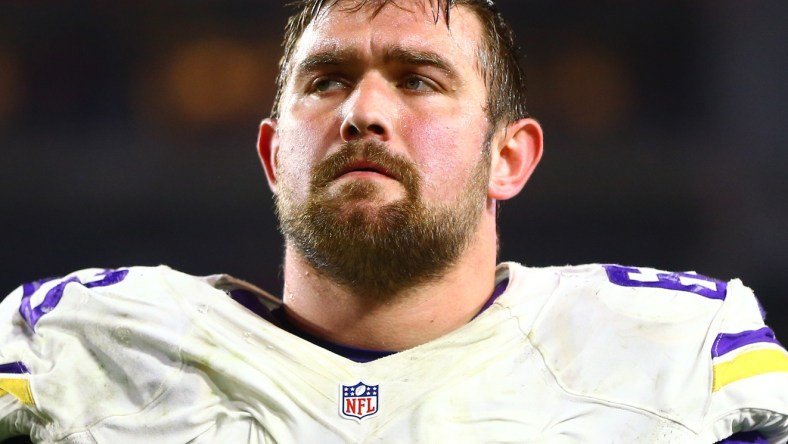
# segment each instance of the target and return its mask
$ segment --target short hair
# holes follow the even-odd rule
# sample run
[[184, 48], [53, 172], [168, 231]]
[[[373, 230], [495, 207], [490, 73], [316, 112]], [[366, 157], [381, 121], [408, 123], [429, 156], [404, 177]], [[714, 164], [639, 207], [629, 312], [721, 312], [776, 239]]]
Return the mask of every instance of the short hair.
[[[526, 109], [526, 81], [519, 48], [516, 44], [514, 33], [495, 6], [492, 0], [434, 0], [437, 4], [433, 6], [433, 14], [436, 24], [443, 14], [447, 28], [450, 22], [451, 8], [465, 6], [476, 15], [482, 26], [482, 40], [478, 49], [477, 62], [479, 71], [486, 84], [487, 90], [486, 110], [492, 129], [501, 124], [507, 124], [528, 116]], [[355, 12], [370, 4], [374, 4], [376, 8], [373, 13], [374, 16], [390, 3], [396, 5], [397, 0], [299, 0], [291, 4], [299, 10], [288, 19], [282, 44], [284, 52], [279, 64], [279, 71], [276, 82], [277, 89], [271, 114], [273, 118], [279, 118], [282, 95], [287, 85], [293, 55], [298, 42], [308, 26], [322, 13], [342, 2], [352, 3], [343, 9], [349, 12]]]

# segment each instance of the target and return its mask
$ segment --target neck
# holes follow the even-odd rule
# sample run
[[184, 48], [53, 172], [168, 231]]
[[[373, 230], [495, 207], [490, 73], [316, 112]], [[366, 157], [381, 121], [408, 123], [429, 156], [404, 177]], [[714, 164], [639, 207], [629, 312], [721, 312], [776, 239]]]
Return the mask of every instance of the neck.
[[286, 247], [285, 266], [284, 307], [291, 321], [307, 332], [333, 342], [363, 348], [398, 351], [414, 347], [444, 335], [466, 324], [479, 312], [494, 290], [497, 243], [494, 216], [490, 218], [483, 216], [473, 240], [455, 264], [438, 279], [410, 289], [384, 301], [371, 300], [326, 278], [309, 265], [289, 243]]

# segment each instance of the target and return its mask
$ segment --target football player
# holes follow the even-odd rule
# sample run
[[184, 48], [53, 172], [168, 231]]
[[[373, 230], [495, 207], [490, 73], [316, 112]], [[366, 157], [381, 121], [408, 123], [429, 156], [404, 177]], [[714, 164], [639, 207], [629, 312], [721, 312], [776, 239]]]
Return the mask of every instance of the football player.
[[306, 0], [288, 23], [274, 112], [260, 126], [258, 148], [285, 239], [285, 282], [281, 300], [230, 276], [195, 277], [164, 267], [93, 269], [22, 285], [0, 305], [0, 435], [28, 434], [34, 441], [66, 443], [189, 442], [308, 443], [423, 443], [446, 442], [645, 443], [786, 442], [788, 438], [788, 354], [766, 326], [754, 294], [738, 280], [723, 282], [697, 274], [605, 264], [534, 269], [514, 263], [497, 264], [496, 203], [519, 194], [542, 155], [542, 129], [525, 111], [524, 80], [511, 32], [490, 0]]

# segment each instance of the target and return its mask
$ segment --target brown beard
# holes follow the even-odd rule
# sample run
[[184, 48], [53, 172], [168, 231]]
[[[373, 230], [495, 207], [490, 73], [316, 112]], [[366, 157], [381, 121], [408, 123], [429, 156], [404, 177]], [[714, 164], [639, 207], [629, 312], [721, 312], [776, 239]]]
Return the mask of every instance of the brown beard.
[[[312, 267], [324, 276], [359, 296], [379, 302], [385, 302], [413, 287], [439, 278], [458, 260], [474, 236], [486, 198], [487, 183], [489, 179], [489, 143], [484, 148], [484, 154], [454, 201], [428, 207], [420, 197], [420, 180], [416, 166], [405, 158], [389, 153], [379, 141], [349, 141], [337, 152], [320, 162], [313, 170], [309, 196], [304, 203], [295, 203], [287, 183], [288, 175], [280, 171], [279, 190], [275, 200], [281, 230], [285, 238]], [[367, 181], [351, 181], [331, 190], [332, 183], [350, 163], [360, 158], [378, 164], [399, 181], [405, 190], [405, 198], [383, 205], [373, 205], [380, 186]]]

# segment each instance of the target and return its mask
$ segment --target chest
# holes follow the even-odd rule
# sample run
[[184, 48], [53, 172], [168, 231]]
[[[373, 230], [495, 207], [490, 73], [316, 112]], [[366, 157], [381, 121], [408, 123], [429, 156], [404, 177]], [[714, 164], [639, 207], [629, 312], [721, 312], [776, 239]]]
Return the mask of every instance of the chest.
[[[292, 344], [283, 348], [275, 344], [254, 359], [237, 360], [228, 355], [195, 373], [197, 386], [187, 390], [198, 390], [209, 402], [213, 417], [207, 419], [211, 432], [205, 437], [227, 439], [254, 436], [258, 442], [294, 443], [307, 442], [365, 443], [432, 442], [539, 442], [562, 443], [593, 442], [683, 442], [688, 436], [670, 421], [639, 409], [574, 394], [562, 387], [545, 365], [539, 352], [522, 335], [502, 333], [465, 342], [409, 351], [366, 364], [353, 363], [326, 352]], [[171, 409], [183, 408], [173, 403]], [[222, 418], [238, 418], [228, 422]]]

